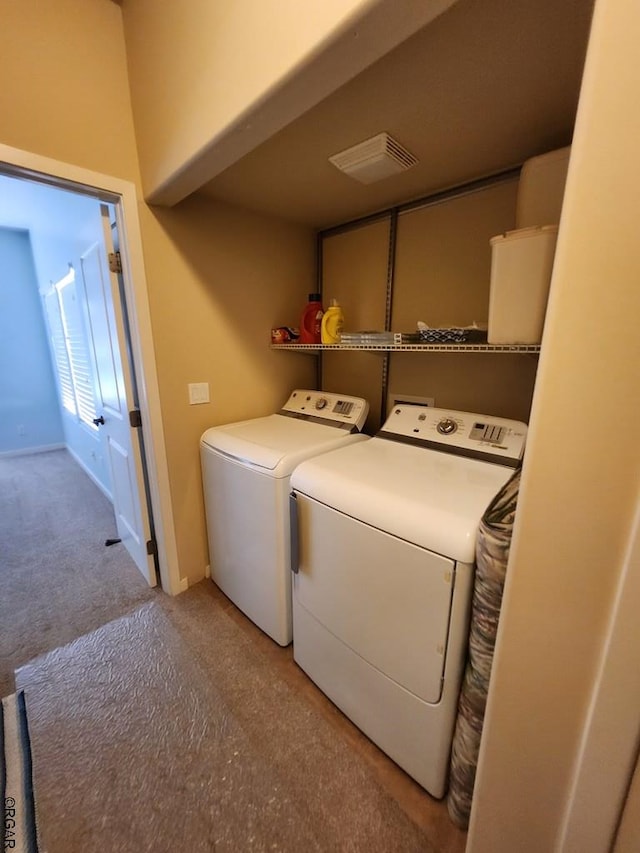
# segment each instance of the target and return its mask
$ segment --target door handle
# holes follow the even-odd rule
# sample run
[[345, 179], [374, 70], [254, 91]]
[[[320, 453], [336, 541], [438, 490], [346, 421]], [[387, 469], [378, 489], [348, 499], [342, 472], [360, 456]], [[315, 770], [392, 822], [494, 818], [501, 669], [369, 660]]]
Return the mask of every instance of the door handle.
[[105, 420], [103, 416], [102, 415], [98, 417], [93, 419], [93, 424], [97, 426], [103, 425], [105, 424]]

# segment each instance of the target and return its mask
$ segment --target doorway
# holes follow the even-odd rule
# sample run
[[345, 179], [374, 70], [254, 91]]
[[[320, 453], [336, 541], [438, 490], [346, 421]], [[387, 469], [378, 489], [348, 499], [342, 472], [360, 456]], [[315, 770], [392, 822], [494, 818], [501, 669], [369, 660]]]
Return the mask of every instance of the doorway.
[[[126, 418], [132, 417], [127, 430], [132, 433], [131, 452], [136, 459], [136, 499], [144, 509], [149, 531], [149, 519], [153, 517], [159, 579], [163, 589], [173, 595], [187, 587], [179, 575], [169, 494], [163, 435], [142, 255], [135, 187], [130, 183], [0, 145], [0, 175], [43, 187], [53, 188], [80, 198], [90, 199], [97, 204], [110, 205], [115, 218], [114, 224], [119, 238], [119, 254], [122, 261], [121, 271], [109, 271], [112, 304], [106, 308], [107, 320], [115, 323], [114, 352], [121, 358], [126, 395]], [[144, 444], [139, 439], [132, 424], [136, 418], [143, 424]], [[142, 476], [142, 462], [146, 463], [148, 475], [146, 485]], [[128, 321], [129, 339], [125, 335], [124, 318]], [[114, 440], [110, 447], [121, 447], [122, 443]], [[139, 399], [135, 400], [136, 385]]]

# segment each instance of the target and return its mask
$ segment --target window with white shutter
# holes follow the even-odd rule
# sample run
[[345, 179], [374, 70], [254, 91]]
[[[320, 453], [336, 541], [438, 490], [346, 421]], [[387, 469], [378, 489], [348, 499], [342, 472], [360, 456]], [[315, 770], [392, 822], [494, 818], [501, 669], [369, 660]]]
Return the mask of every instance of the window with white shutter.
[[48, 320], [52, 345], [52, 349], [58, 376], [62, 405], [72, 416], [77, 414], [71, 369], [67, 349], [64, 330], [61, 316], [57, 290], [53, 288], [43, 297]]
[[51, 292], [45, 297], [50, 324], [54, 354], [58, 370], [63, 406], [68, 411], [93, 430], [97, 428], [93, 421], [97, 417], [93, 387], [93, 376], [82, 316], [82, 310], [76, 290], [75, 274], [71, 266], [69, 273], [54, 285]]

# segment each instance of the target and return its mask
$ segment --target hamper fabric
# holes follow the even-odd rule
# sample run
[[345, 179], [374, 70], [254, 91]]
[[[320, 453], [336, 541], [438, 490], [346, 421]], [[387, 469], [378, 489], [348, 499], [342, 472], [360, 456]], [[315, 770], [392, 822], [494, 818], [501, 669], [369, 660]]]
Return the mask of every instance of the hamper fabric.
[[476, 545], [476, 564], [467, 663], [458, 705], [458, 712], [452, 747], [449, 788], [447, 803], [449, 814], [454, 823], [463, 829], [468, 826], [480, 744], [497, 631], [520, 482], [520, 469], [518, 469], [493, 500], [482, 517], [478, 531]]

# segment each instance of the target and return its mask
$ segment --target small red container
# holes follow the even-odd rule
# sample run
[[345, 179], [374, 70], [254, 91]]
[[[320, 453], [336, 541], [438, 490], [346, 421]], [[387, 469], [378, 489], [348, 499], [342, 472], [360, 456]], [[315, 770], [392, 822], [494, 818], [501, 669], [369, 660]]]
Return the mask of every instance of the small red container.
[[271, 344], [294, 343], [299, 342], [299, 330], [295, 328], [282, 326], [284, 327], [279, 327], [271, 329]]

